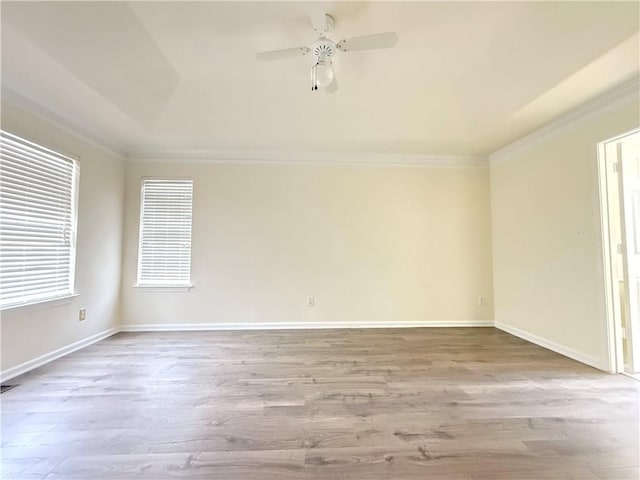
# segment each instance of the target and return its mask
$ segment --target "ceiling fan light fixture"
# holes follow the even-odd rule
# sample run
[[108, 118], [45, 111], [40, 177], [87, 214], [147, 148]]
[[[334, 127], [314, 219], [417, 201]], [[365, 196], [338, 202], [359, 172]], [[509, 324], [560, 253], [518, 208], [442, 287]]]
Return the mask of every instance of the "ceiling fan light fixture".
[[313, 66], [311, 71], [312, 89], [314, 91], [329, 86], [332, 82], [334, 78], [334, 73], [331, 60], [326, 56], [322, 55], [318, 57], [318, 61]]
[[325, 36], [332, 28], [335, 20], [329, 15], [316, 11], [310, 18], [315, 32], [320, 36], [308, 47], [304, 46], [263, 52], [257, 54], [257, 60], [274, 60], [294, 56], [312, 54], [317, 57], [316, 63], [312, 66], [311, 73], [312, 92], [324, 87], [326, 93], [334, 93], [338, 90], [331, 59], [338, 52], [352, 52], [390, 48], [395, 46], [398, 40], [396, 32], [388, 32], [358, 36], [341, 40], [337, 43]]

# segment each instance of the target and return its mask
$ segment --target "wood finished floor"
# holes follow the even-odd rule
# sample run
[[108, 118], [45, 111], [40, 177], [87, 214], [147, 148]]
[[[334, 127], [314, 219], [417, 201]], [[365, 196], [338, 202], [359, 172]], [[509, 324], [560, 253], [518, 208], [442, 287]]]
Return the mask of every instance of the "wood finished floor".
[[329, 480], [426, 479], [433, 480], [568, 479], [639, 479], [638, 420], [640, 383], [624, 376], [606, 374], [491, 328], [149, 333], [121, 333], [17, 378], [20, 386], [2, 395], [2, 479], [94, 480], [111, 479], [212, 479], [235, 480], [315, 479]]

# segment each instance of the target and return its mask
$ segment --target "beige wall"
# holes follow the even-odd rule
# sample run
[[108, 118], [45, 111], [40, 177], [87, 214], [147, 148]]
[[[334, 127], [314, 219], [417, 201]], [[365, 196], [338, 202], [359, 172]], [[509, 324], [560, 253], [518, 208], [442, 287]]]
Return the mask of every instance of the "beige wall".
[[[122, 301], [123, 324], [326, 322], [468, 321], [492, 319], [492, 297], [489, 177], [488, 168], [452, 168], [306, 165], [127, 162]], [[191, 292], [160, 292], [135, 289], [141, 177], [194, 177], [194, 202], [192, 276], [194, 287]], [[315, 296], [316, 307], [306, 307], [306, 296]], [[486, 305], [478, 306], [478, 296], [486, 296]]]
[[[1, 317], [1, 367], [4, 371], [68, 345], [117, 326], [119, 321], [119, 288], [121, 272], [121, 256], [124, 162], [120, 157], [93, 146], [82, 140], [10, 105], [3, 104], [1, 121], [3, 129], [33, 141], [80, 157], [80, 174], [76, 274], [76, 290], [80, 295], [67, 303], [55, 306], [44, 306], [23, 307], [3, 311]], [[78, 310], [82, 307], [87, 307], [87, 319], [83, 322], [78, 322]]]
[[638, 103], [609, 110], [581, 123], [568, 127], [534, 143], [492, 159], [491, 186], [494, 292], [496, 322], [522, 331], [529, 335], [558, 346], [577, 357], [603, 368], [608, 366], [604, 285], [597, 164], [597, 143], [638, 126]]
[[[591, 363], [605, 366], [607, 357], [596, 151], [596, 143], [639, 125], [637, 104], [614, 109], [494, 159], [491, 169], [314, 165], [126, 162], [117, 157], [10, 105], [3, 105], [2, 128], [38, 142], [80, 156], [81, 164], [76, 286], [80, 296], [66, 304], [43, 308], [20, 308], [2, 313], [2, 371], [119, 325], [343, 322], [470, 322], [494, 319], [500, 324], [575, 353]], [[189, 292], [163, 292], [135, 289], [140, 191], [143, 176], [194, 177], [193, 290]], [[78, 323], [78, 308], [87, 307], [87, 321]], [[316, 307], [306, 307], [306, 296], [315, 296]], [[478, 296], [486, 297], [486, 305], [478, 305]]]

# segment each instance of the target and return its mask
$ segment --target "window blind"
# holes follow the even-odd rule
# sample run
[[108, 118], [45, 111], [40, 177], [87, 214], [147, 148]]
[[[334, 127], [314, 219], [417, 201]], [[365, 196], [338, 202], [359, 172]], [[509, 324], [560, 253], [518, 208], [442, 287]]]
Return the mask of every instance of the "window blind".
[[0, 308], [38, 302], [72, 294], [74, 289], [75, 245], [76, 236], [78, 163], [70, 158], [4, 131], [0, 131]]
[[188, 285], [190, 281], [192, 214], [193, 180], [145, 179], [142, 184], [142, 192], [138, 266], [138, 286], [157, 286]]

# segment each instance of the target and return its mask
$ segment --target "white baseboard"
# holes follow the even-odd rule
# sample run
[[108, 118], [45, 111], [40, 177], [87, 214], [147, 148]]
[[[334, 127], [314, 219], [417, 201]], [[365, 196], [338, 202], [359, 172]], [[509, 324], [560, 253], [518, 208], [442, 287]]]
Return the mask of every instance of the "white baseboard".
[[499, 322], [494, 323], [495, 328], [528, 341], [537, 345], [548, 349], [577, 361], [591, 366], [600, 370], [609, 371], [609, 365], [596, 357], [591, 356], [554, 342], [509, 325]]
[[96, 334], [53, 351], [29, 361], [23, 363], [14, 367], [4, 370], [0, 374], [0, 382], [4, 382], [29, 371], [80, 349], [104, 339], [119, 332], [119, 328], [112, 328]]
[[176, 331], [238, 330], [264, 330], [287, 329], [344, 329], [395, 328], [442, 327], [492, 327], [495, 322], [484, 320], [470, 320], [468, 321], [415, 321], [393, 322], [280, 322], [258, 323], [207, 323], [185, 324], [130, 324], [121, 326], [119, 331], [128, 332]]

